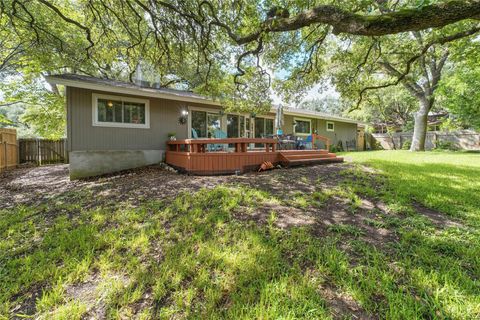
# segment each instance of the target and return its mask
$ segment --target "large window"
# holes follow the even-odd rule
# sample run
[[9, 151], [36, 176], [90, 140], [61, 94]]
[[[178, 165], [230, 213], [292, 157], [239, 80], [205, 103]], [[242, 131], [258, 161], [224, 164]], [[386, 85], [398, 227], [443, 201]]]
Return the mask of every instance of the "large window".
[[262, 118], [257, 117], [256, 119], [255, 117], [255, 138], [264, 138], [273, 135], [274, 119]]
[[239, 137], [239, 117], [238, 115], [234, 115], [228, 114], [227, 117], [227, 136], [230, 138], [235, 138]]
[[300, 119], [296, 118], [295, 120], [294, 118], [295, 123], [294, 128], [294, 133], [296, 134], [303, 135], [307, 135], [311, 134], [311, 121], [306, 119]]
[[246, 136], [246, 130], [245, 128], [246, 124], [246, 120], [245, 116], [241, 115], [228, 114], [227, 117], [227, 135], [229, 138], [244, 137]]
[[[198, 138], [203, 138], [207, 137], [207, 125], [206, 112], [200, 111], [193, 111], [191, 112], [192, 118], [191, 117], [192, 121], [191, 125], [193, 131], [194, 129], [196, 134]], [[195, 138], [194, 136], [192, 133], [192, 137]]]
[[210, 138], [214, 137], [215, 130], [221, 130], [221, 116], [216, 113], [210, 113], [203, 111], [191, 110], [191, 127], [196, 133], [199, 138]]
[[[255, 129], [255, 138], [265, 138], [273, 135], [274, 120], [273, 119], [256, 117], [254, 121], [255, 126], [254, 131]], [[259, 148], [260, 147], [264, 147], [264, 144], [255, 144], [255, 147]]]
[[149, 101], [147, 100], [125, 97], [93, 94], [93, 125], [96, 126], [118, 127], [137, 128], [149, 128]]

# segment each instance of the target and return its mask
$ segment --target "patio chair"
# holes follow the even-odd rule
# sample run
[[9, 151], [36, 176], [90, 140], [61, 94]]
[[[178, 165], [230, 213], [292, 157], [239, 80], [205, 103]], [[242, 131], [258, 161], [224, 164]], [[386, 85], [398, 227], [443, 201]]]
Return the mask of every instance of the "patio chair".
[[281, 134], [283, 135], [277, 135], [276, 138], [278, 142], [278, 148], [279, 150], [283, 150], [294, 149], [296, 145], [296, 142], [292, 134], [286, 134], [288, 135]]
[[[227, 151], [228, 149], [228, 144], [209, 144], [208, 150], [211, 151]], [[227, 138], [227, 133], [221, 130], [217, 129], [213, 131], [214, 138], [219, 139], [223, 139]]]
[[192, 128], [191, 131], [193, 140], [194, 139], [199, 139], [198, 135], [195, 129]]
[[309, 150], [313, 149], [312, 141], [313, 141], [312, 135], [310, 135], [304, 140], [297, 140], [296, 147], [298, 149], [309, 149]]

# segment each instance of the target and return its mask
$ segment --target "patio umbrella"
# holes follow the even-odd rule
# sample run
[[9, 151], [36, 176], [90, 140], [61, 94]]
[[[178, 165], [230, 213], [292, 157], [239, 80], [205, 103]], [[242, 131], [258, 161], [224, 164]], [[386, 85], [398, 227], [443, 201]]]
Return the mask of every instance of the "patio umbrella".
[[275, 127], [277, 135], [282, 135], [283, 133], [282, 129], [283, 125], [283, 107], [282, 105], [278, 105], [276, 111], [275, 123]]

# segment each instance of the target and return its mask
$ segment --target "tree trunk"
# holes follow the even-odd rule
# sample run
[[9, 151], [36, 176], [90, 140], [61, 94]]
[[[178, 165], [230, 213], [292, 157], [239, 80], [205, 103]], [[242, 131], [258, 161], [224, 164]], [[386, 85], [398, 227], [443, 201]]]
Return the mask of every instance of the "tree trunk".
[[423, 99], [420, 103], [420, 107], [419, 112], [415, 113], [414, 120], [414, 129], [410, 151], [425, 151], [425, 145], [427, 129], [428, 114], [433, 104], [433, 101], [429, 99]]

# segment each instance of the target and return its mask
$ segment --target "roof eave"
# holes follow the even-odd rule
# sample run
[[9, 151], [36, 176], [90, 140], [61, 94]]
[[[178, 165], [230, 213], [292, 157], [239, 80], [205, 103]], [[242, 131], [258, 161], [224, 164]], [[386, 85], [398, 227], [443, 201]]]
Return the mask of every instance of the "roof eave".
[[320, 114], [316, 114], [308, 112], [298, 112], [294, 111], [290, 110], [284, 110], [283, 114], [287, 115], [291, 115], [303, 117], [309, 117], [328, 120], [343, 122], [348, 123], [361, 124], [365, 124], [360, 121], [355, 120], [346, 118], [331, 116]]
[[157, 92], [154, 89], [142, 88], [135, 89], [96, 83], [90, 83], [85, 81], [64, 79], [53, 76], [46, 76], [46, 81], [51, 84], [62, 85], [70, 87], [111, 92], [121, 94], [127, 94], [145, 97], [166, 99], [179, 101], [211, 105], [222, 106], [220, 102], [205, 98], [189, 97], [173, 94]]

